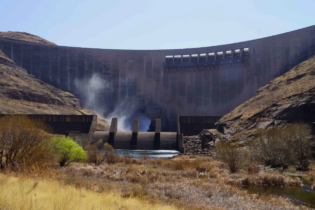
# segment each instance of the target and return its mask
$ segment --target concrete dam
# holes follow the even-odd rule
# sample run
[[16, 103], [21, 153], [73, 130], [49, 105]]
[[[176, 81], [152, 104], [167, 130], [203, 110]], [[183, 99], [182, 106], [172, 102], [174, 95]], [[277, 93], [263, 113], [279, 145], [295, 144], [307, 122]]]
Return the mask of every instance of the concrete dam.
[[[109, 116], [121, 119], [121, 116], [115, 116], [115, 113], [128, 113], [131, 121], [140, 114], [148, 118], [154, 123], [156, 118], [161, 118], [161, 130], [176, 132], [178, 116], [222, 116], [250, 98], [255, 94], [256, 90], [265, 85], [271, 80], [283, 74], [296, 65], [315, 55], [315, 26], [265, 38], [225, 45], [187, 49], [159, 50], [128, 50], [94, 49], [36, 44], [6, 39], [0, 39], [0, 49], [19, 66], [27, 70], [31, 74], [48, 83], [78, 95], [81, 100], [107, 117]], [[98, 83], [90, 81], [94, 77], [98, 79]], [[93, 103], [89, 103], [92, 95]], [[98, 91], [93, 91], [96, 85]]]

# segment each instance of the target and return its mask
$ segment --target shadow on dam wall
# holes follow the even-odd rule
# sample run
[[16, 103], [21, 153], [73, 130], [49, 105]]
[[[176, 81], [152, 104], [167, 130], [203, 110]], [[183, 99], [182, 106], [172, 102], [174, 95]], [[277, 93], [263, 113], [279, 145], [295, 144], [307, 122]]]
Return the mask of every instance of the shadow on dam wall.
[[250, 41], [224, 45], [200, 48], [165, 50], [118, 50], [81, 48], [35, 44], [0, 38], [0, 49], [19, 66], [27, 70], [27, 72], [48, 83], [69, 91], [77, 95], [84, 102], [88, 100], [86, 95], [79, 91], [75, 81], [81, 81], [83, 88], [95, 74], [106, 84], [99, 89], [90, 108], [100, 108], [101, 114], [110, 115], [122, 103], [128, 104], [138, 111], [145, 115], [152, 120], [156, 118], [161, 118], [164, 131], [176, 131], [177, 116], [222, 116], [253, 96], [258, 89], [266, 84], [271, 80], [283, 74], [298, 64], [315, 54], [315, 26], [305, 28], [278, 35]]

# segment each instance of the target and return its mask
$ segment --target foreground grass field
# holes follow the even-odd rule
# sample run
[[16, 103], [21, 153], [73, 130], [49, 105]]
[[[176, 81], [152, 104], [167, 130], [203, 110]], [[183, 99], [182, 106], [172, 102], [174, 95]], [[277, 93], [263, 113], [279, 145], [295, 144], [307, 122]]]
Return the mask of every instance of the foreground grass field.
[[[280, 187], [287, 186], [302, 185], [301, 179], [275, 171], [250, 169], [250, 167], [242, 169], [237, 173], [232, 174], [226, 165], [209, 157], [189, 156], [180, 156], [172, 159], [143, 159], [139, 160], [126, 157], [116, 157], [110, 160], [110, 164], [106, 162], [97, 166], [87, 163], [74, 163], [67, 167], [52, 166], [45, 169], [36, 167], [22, 173], [18, 173], [10, 171], [0, 174], [0, 209], [80, 209], [148, 209], [152, 210], [177, 209], [199, 210], [248, 209], [281, 209], [285, 210], [292, 209], [309, 209], [308, 207], [294, 204], [286, 198], [281, 197], [252, 194], [242, 188], [243, 186], [258, 185], [270, 186], [275, 185]], [[308, 176], [313, 177], [313, 170]]]
[[225, 164], [208, 157], [188, 156], [182, 156], [171, 159], [157, 159], [137, 160], [129, 158], [117, 158], [115, 163], [108, 164], [106, 163], [99, 166], [95, 166], [88, 164], [74, 164], [68, 167], [58, 169], [59, 173], [65, 175], [60, 181], [69, 185], [96, 191], [105, 191], [114, 192], [126, 198], [138, 198], [143, 199], [151, 203], [158, 202], [168, 204], [176, 207], [179, 209], [199, 210], [212, 209], [220, 210], [225, 209], [259, 209], [263, 210], [270, 209], [308, 209], [307, 207], [295, 205], [286, 198], [254, 194], [250, 194], [241, 187], [245, 185], [268, 185], [287, 186], [302, 185], [301, 181], [297, 178], [292, 178], [289, 176], [275, 172], [264, 170], [254, 172], [242, 170], [232, 175]]
[[118, 194], [107, 192], [98, 193], [82, 188], [78, 189], [72, 186], [67, 186], [60, 183], [61, 182], [42, 180], [38, 181], [34, 179], [13, 177], [8, 175], [0, 174], [0, 210], [14, 210], [19, 209], [23, 210], [42, 209], [48, 210], [52, 209], [57, 210], [86, 210], [91, 209], [96, 210], [98, 209], [115, 210], [119, 209], [124, 210], [133, 209], [167, 210], [173, 210], [177, 208], [169, 206], [164, 206], [157, 204], [149, 204], [141, 199], [131, 198], [123, 198]]

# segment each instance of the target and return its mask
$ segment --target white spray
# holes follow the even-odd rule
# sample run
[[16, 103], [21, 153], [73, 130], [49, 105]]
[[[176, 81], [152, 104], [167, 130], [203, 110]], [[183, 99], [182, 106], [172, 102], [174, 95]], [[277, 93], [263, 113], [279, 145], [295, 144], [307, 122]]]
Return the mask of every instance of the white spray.
[[[140, 106], [135, 98], [130, 98], [127, 93], [123, 98], [120, 98], [119, 102], [115, 107], [113, 111], [105, 116], [104, 113], [108, 113], [108, 109], [106, 104], [101, 104], [99, 98], [104, 96], [103, 92], [113, 92], [112, 86], [110, 82], [106, 80], [101, 78], [98, 74], [94, 74], [91, 78], [87, 79], [79, 80], [75, 80], [75, 85], [81, 96], [85, 97], [85, 104], [83, 104], [84, 108], [89, 108], [94, 110], [100, 115], [111, 121], [112, 118], [118, 118], [118, 129], [122, 131], [132, 131], [133, 118], [139, 118], [139, 131], [148, 131], [151, 121], [147, 116], [139, 111]], [[130, 79], [126, 79], [123, 84], [127, 87], [131, 85]]]

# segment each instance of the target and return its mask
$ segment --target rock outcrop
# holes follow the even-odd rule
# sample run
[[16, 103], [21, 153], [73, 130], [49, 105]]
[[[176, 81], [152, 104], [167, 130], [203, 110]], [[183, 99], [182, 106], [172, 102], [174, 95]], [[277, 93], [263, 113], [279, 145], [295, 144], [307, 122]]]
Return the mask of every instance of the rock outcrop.
[[220, 141], [222, 138], [222, 134], [217, 131], [218, 130], [212, 129], [204, 129], [199, 135], [195, 136], [185, 136], [183, 137], [184, 147], [184, 153], [188, 155], [212, 156], [215, 154], [215, 143], [216, 141]]
[[38, 103], [68, 107], [70, 109], [75, 109], [73, 110], [81, 109], [79, 100], [75, 96], [68, 92], [63, 91], [48, 84], [38, 79], [31, 75], [16, 68], [4, 64], [0, 64], [0, 99], [8, 99], [19, 100]]
[[254, 96], [250, 99], [236, 108], [231, 112], [221, 118], [217, 124], [217, 130], [222, 134], [221, 138], [229, 140], [243, 140], [253, 135], [257, 129], [266, 129], [273, 126], [277, 126], [295, 122], [303, 122], [311, 124], [315, 122], [315, 57], [313, 57], [298, 65], [285, 74], [271, 81], [266, 85], [258, 90]]
[[184, 154], [189, 155], [212, 156], [214, 156], [215, 151], [214, 142], [205, 143], [199, 136], [185, 136], [184, 138], [183, 136], [184, 148]]
[[[0, 114], [53, 114], [76, 115], [85, 115], [96, 114], [96, 111], [81, 108], [79, 99], [71, 93], [63, 91], [40, 80], [29, 74], [22, 68], [15, 66], [14, 62], [11, 60], [0, 51]], [[108, 126], [104, 118], [98, 116], [97, 130], [107, 130]]]
[[[15, 65], [15, 63], [0, 50], [0, 114], [16, 113], [17, 114], [54, 114], [77, 115], [85, 115], [98, 114], [93, 110], [81, 108], [79, 99], [69, 92], [63, 91], [40, 80], [31, 75], [24, 69]], [[21, 42], [35, 43], [49, 45], [57, 45], [40, 37], [24, 32], [0, 32], [0, 38], [5, 39], [23, 41]], [[108, 122], [102, 117], [98, 115], [97, 130], [109, 130]]]

